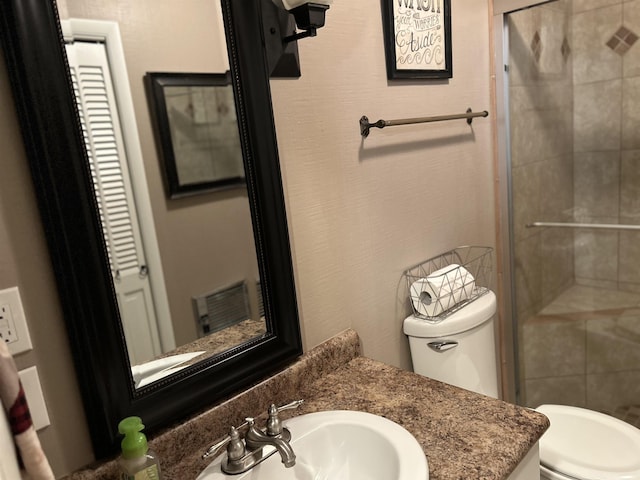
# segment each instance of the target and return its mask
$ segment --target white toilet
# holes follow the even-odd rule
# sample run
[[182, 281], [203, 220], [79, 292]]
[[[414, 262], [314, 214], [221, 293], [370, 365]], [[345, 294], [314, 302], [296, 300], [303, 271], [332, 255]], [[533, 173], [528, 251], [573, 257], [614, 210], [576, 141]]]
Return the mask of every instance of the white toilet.
[[492, 290], [488, 292], [459, 310], [437, 323], [413, 315], [404, 319], [404, 332], [409, 338], [410, 347], [414, 371], [419, 374], [498, 399], [498, 387], [496, 353], [495, 349], [494, 318], [496, 310], [496, 297]]
[[620, 420], [604, 414], [581, 408], [562, 405], [543, 405], [535, 409], [548, 417], [551, 425], [540, 441], [541, 480], [640, 480], [640, 430]]
[[[640, 480], [640, 430], [613, 417], [581, 408], [559, 405], [543, 405], [536, 409], [550, 418], [551, 426], [540, 440], [541, 480]], [[411, 315], [404, 320], [404, 332], [409, 338], [414, 371], [425, 376], [493, 397], [498, 398], [497, 366], [493, 324], [496, 310], [496, 298], [492, 291], [482, 296], [438, 323], [433, 322]]]

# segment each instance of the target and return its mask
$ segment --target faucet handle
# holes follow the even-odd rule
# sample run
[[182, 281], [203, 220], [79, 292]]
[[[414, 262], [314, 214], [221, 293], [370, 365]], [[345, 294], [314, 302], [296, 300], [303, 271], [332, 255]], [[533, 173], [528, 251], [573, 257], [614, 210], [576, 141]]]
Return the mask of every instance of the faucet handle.
[[245, 445], [242, 440], [236, 428], [232, 427], [229, 436], [229, 441], [227, 447], [227, 456], [230, 461], [235, 461], [239, 460], [244, 457], [245, 453]]
[[246, 421], [237, 428], [232, 426], [230, 429], [230, 434], [225, 437], [219, 442], [208, 448], [206, 452], [202, 455], [202, 459], [205, 459], [211, 456], [215, 457], [222, 453], [224, 447], [227, 447], [227, 452], [230, 459], [241, 458], [244, 454], [244, 444], [243, 444], [238, 431], [250, 424]]
[[[278, 407], [276, 408], [277, 412], [278, 413], [279, 413], [284, 410], [294, 409], [299, 407], [304, 402], [303, 398]], [[272, 406], [274, 406], [275, 407], [276, 406], [272, 404]]]
[[205, 459], [211, 456], [217, 456], [222, 452], [222, 448], [226, 446], [231, 440], [230, 435], [227, 435], [224, 439], [217, 443], [209, 447], [206, 452], [202, 455], [201, 459]]
[[278, 415], [281, 411], [286, 410], [298, 408], [305, 400], [298, 400], [278, 407], [276, 407], [275, 404], [271, 404], [268, 411], [268, 418], [266, 427], [266, 431], [267, 435], [272, 436], [276, 436], [282, 434], [282, 425]]

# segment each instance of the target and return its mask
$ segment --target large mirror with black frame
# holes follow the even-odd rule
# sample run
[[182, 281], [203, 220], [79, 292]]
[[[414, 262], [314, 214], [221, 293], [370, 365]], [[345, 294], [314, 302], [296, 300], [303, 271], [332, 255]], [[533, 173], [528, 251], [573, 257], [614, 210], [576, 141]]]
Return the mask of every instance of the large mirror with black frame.
[[[57, 0], [66, 53], [83, 130], [110, 269], [135, 384], [140, 388], [212, 355], [264, 334], [266, 328], [245, 172], [220, 3], [212, 0], [191, 0], [187, 5], [149, 0]], [[146, 20], [150, 7], [155, 11], [153, 23]], [[161, 67], [172, 72], [149, 72]]]
[[[117, 422], [130, 414], [142, 416], [150, 433], [204, 407], [256, 381], [302, 353], [287, 227], [270, 96], [267, 61], [261, 37], [262, 1], [256, 0], [199, 0], [189, 4], [213, 4], [221, 13], [223, 31], [218, 38], [228, 46], [203, 45], [202, 55], [208, 55], [214, 47], [228, 53], [246, 182], [240, 189], [175, 200], [167, 199], [159, 207], [150, 202], [142, 207], [141, 223], [153, 223], [155, 228], [175, 234], [171, 258], [182, 250], [194, 252], [184, 238], [202, 236], [202, 230], [174, 228], [147, 218], [160, 208], [170, 213], [195, 206], [207, 208], [216, 203], [228, 203], [240, 199], [248, 213], [249, 233], [242, 235], [242, 242], [251, 244], [252, 253], [240, 255], [249, 259], [239, 282], [229, 281], [229, 296], [244, 294], [246, 304], [254, 308], [257, 327], [243, 333], [231, 343], [209, 350], [198, 342], [247, 323], [241, 320], [219, 328], [206, 324], [193, 343], [188, 336], [181, 339], [167, 327], [179, 321], [174, 318], [157, 328], [160, 350], [152, 355], [151, 361], [189, 354], [192, 361], [142, 384], [137, 380], [132, 346], [144, 343], [135, 328], [131, 334], [124, 319], [132, 310], [134, 319], [140, 308], [125, 308], [117, 283], [125, 270], [114, 267], [114, 259], [105, 230], [94, 178], [93, 154], [81, 126], [87, 127], [76, 99], [72, 54], [65, 48], [55, 0], [4, 0], [0, 5], [0, 34], [58, 287], [96, 457], [103, 458], [116, 452], [119, 441]], [[203, 288], [185, 293], [188, 322], [198, 325], [198, 299], [207, 315], [206, 304], [200, 297], [225, 297]], [[183, 269], [163, 273], [168, 292], [172, 283], [183, 284], [195, 272]], [[212, 272], [221, 270], [221, 263], [210, 251], [193, 255]], [[73, 0], [59, 0], [60, 11], [67, 14], [74, 10]], [[119, 129], [127, 134], [136, 129], [136, 121], [125, 120]], [[135, 266], [139, 278], [149, 275], [147, 263]], [[132, 107], [138, 114], [147, 106], [133, 96]], [[67, 22], [77, 20], [76, 13], [62, 20], [68, 45]], [[142, 88], [143, 78], [130, 80], [132, 90]], [[156, 264], [165, 265], [162, 253], [157, 255]], [[168, 300], [164, 310], [175, 316]], [[172, 34], [158, 27], [157, 36]], [[97, 2], [105, 8], [118, 2]], [[171, 70], [162, 65], [148, 70]], [[142, 147], [142, 157], [151, 155]], [[152, 168], [147, 177], [157, 174]]]

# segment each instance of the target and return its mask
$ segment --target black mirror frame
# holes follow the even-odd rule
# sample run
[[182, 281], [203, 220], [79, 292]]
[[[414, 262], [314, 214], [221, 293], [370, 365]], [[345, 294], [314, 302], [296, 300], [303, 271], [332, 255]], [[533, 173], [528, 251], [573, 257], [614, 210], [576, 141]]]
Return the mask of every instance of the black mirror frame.
[[252, 212], [268, 331], [264, 337], [204, 361], [173, 376], [137, 390], [133, 386], [122, 329], [113, 291], [88, 171], [88, 164], [75, 107], [58, 18], [54, 0], [3, 0], [0, 4], [0, 36], [54, 271], [96, 459], [105, 458], [117, 452], [120, 439], [116, 425], [121, 418], [134, 414], [142, 416], [148, 431], [152, 433], [208, 406], [259, 380], [301, 354], [302, 348], [285, 209], [271, 102], [267, 63], [263, 46], [261, 0], [221, 0], [245, 165], [247, 186]]
[[207, 180], [196, 183], [181, 183], [170, 125], [170, 118], [166, 102], [165, 87], [231, 87], [231, 77], [230, 72], [222, 73], [198, 73], [148, 72], [145, 76], [145, 88], [154, 131], [155, 141], [163, 169], [168, 198], [178, 198], [188, 195], [245, 187], [245, 176], [239, 176], [229, 177], [216, 180]]

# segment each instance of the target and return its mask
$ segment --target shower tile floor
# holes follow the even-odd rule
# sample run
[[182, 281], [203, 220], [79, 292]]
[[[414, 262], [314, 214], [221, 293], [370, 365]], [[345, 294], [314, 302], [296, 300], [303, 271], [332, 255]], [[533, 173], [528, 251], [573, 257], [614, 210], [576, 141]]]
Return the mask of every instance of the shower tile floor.
[[585, 286], [573, 285], [540, 312], [523, 322], [520, 329], [521, 386], [523, 404], [534, 407], [547, 403], [573, 405], [605, 412], [640, 428], [640, 293], [601, 289]]

